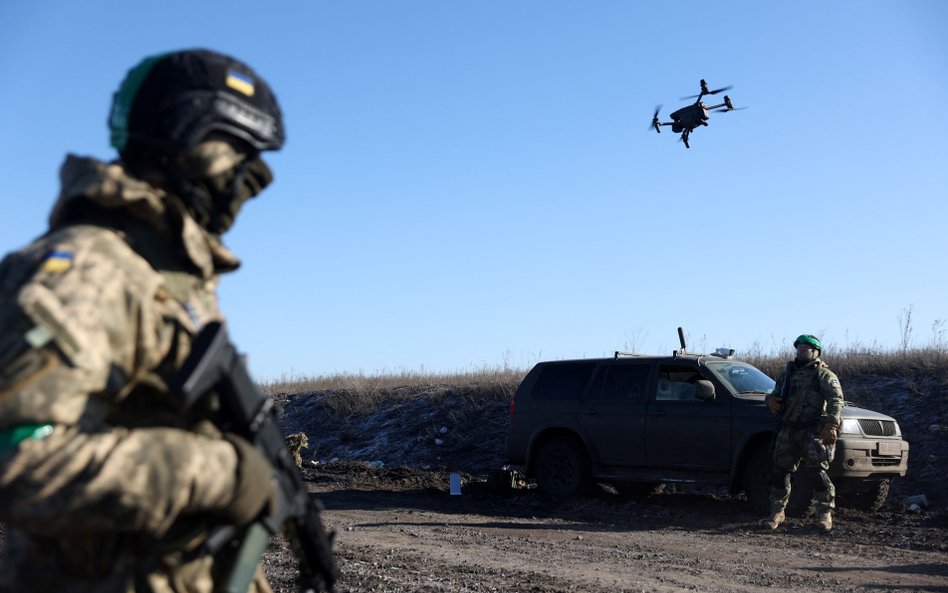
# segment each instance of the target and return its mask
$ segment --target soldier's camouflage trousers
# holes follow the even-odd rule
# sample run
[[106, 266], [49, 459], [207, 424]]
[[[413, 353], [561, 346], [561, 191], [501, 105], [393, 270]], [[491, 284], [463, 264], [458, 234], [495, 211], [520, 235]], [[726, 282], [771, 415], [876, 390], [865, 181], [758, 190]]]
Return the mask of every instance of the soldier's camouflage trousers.
[[835, 488], [826, 471], [829, 467], [835, 452], [835, 446], [824, 446], [819, 439], [819, 431], [809, 427], [782, 426], [776, 435], [773, 456], [770, 503], [772, 513], [785, 510], [790, 496], [791, 486], [791, 474], [799, 469], [797, 483], [798, 487], [812, 489], [814, 498], [820, 513], [831, 511], [835, 506]]

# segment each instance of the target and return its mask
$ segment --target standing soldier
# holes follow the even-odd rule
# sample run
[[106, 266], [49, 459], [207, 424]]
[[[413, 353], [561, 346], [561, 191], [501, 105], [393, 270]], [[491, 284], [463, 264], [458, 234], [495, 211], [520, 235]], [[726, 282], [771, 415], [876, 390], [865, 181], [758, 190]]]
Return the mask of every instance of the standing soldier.
[[832, 459], [841, 422], [840, 413], [844, 403], [843, 394], [838, 378], [821, 359], [822, 345], [818, 337], [806, 333], [795, 340], [796, 355], [794, 360], [790, 361], [772, 393], [765, 400], [771, 412], [781, 419], [775, 439], [772, 467], [771, 514], [768, 524], [771, 529], [776, 529], [785, 519], [785, 509], [790, 496], [790, 477], [802, 461], [801, 477], [814, 484], [814, 498], [818, 507], [818, 522], [823, 531], [828, 532], [832, 529], [832, 511], [835, 505], [835, 488], [826, 471]]
[[[121, 158], [111, 164], [69, 154], [61, 169], [62, 190], [49, 218], [49, 230], [30, 245], [6, 257], [0, 265], [0, 521], [10, 528], [0, 576], [0, 590], [80, 592], [209, 592], [216, 589], [222, 568], [200, 548], [210, 528], [223, 525], [243, 525], [274, 509], [277, 494], [268, 462], [245, 439], [216, 430], [212, 405], [182, 413], [167, 386], [189, 353], [195, 334], [207, 322], [222, 320], [216, 293], [218, 274], [236, 269], [240, 261], [220, 242], [242, 206], [270, 183], [273, 176], [259, 154], [282, 147], [284, 135], [281, 113], [269, 86], [241, 61], [211, 51], [195, 50], [152, 55], [131, 70], [114, 96], [109, 122], [111, 141]], [[271, 591], [258, 564], [250, 592]]]

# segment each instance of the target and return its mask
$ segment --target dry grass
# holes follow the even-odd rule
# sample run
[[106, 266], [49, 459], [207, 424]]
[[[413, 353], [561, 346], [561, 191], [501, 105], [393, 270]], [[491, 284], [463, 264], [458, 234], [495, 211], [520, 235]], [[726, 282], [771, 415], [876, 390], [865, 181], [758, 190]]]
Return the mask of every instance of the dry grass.
[[313, 377], [283, 377], [278, 380], [261, 384], [263, 391], [270, 396], [276, 397], [318, 392], [324, 394], [324, 403], [334, 415], [363, 414], [375, 410], [383, 401], [389, 405], [400, 400], [412, 400], [424, 395], [436, 401], [449, 393], [461, 395], [471, 406], [478, 407], [486, 403], [502, 400], [509, 401], [525, 375], [525, 371], [504, 366], [496, 369], [484, 368], [480, 370], [441, 374], [417, 372], [404, 372], [372, 375], [345, 373]]
[[[909, 377], [922, 373], [937, 378], [948, 379], [948, 349], [940, 347], [926, 347], [895, 350], [855, 347], [835, 352], [829, 351], [822, 357], [828, 366], [840, 376], [867, 375], [874, 375], [896, 377]], [[783, 355], [757, 353], [739, 358], [759, 368], [771, 377], [775, 377], [782, 372], [785, 364], [793, 355], [789, 352]]]
[[[280, 379], [260, 384], [265, 393], [274, 397], [290, 397], [301, 394], [322, 393], [322, 403], [337, 417], [373, 412], [383, 403], [390, 405], [424, 396], [436, 402], [448, 394], [461, 395], [471, 407], [480, 407], [494, 402], [510, 400], [528, 370], [504, 366], [452, 373], [401, 372], [388, 374], [343, 373], [323, 376], [284, 376]], [[948, 382], [948, 347], [928, 347], [888, 350], [855, 347], [827, 353], [823, 360], [841, 377], [857, 375], [874, 375], [896, 377], [912, 377], [922, 374]], [[772, 377], [778, 376], [793, 353], [763, 353], [759, 351], [738, 358], [754, 365]]]

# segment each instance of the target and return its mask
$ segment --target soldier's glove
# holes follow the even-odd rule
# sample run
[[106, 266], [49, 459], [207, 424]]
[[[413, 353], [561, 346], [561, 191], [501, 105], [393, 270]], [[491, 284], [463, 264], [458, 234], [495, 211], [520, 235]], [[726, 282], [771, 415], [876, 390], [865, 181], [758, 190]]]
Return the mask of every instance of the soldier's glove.
[[825, 424], [820, 435], [820, 439], [824, 446], [830, 446], [836, 443], [838, 435], [838, 427], [831, 424]]
[[769, 409], [773, 415], [779, 415], [782, 407], [782, 403], [776, 398], [770, 395], [766, 396], [766, 403]]
[[276, 513], [278, 501], [278, 493], [273, 477], [273, 467], [250, 442], [236, 434], [228, 433], [223, 438], [233, 445], [237, 453], [238, 461], [235, 492], [231, 503], [222, 511], [228, 522], [240, 525], [250, 523], [264, 512], [270, 516]]

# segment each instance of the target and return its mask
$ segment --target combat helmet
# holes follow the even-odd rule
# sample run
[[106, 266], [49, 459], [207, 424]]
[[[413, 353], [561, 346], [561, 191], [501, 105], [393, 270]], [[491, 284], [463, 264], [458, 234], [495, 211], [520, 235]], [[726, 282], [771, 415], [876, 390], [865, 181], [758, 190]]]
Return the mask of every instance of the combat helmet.
[[232, 57], [205, 49], [195, 49], [152, 55], [131, 69], [114, 95], [109, 120], [111, 143], [119, 152], [126, 169], [133, 175], [160, 187], [180, 199], [191, 216], [212, 235], [220, 235], [232, 225], [243, 203], [257, 194], [272, 181], [272, 173], [259, 156], [262, 151], [280, 149], [284, 143], [285, 133], [280, 109], [270, 86], [247, 65]]
[[284, 144], [285, 135], [280, 108], [268, 84], [243, 62], [229, 56], [205, 49], [196, 49], [156, 54], [146, 58], [130, 70], [114, 96], [109, 118], [111, 145], [121, 153], [125, 152], [131, 140], [173, 153], [185, 152], [214, 131], [225, 132], [245, 142], [256, 151], [277, 150]]
[[821, 355], [823, 347], [820, 340], [816, 336], [809, 334], [803, 334], [799, 336], [794, 340], [793, 345], [795, 348], [801, 344], [808, 344], [814, 347]]

